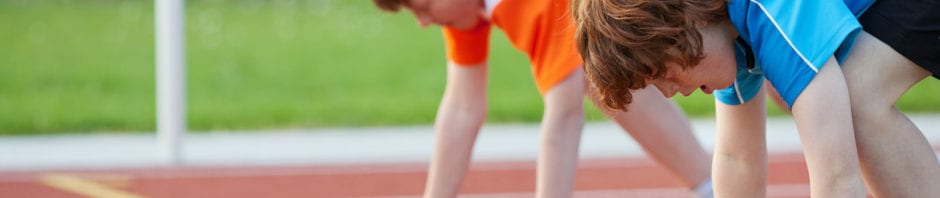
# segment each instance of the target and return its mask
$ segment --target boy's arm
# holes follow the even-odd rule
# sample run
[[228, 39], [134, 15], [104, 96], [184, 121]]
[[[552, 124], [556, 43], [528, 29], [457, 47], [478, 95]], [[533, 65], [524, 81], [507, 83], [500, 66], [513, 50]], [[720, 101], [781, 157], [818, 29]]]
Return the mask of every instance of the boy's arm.
[[472, 149], [478, 133], [485, 119], [487, 109], [486, 94], [486, 85], [487, 67], [485, 62], [473, 65], [459, 65], [452, 62], [448, 63], [447, 85], [437, 114], [435, 124], [435, 149], [430, 163], [429, 172], [424, 195], [426, 197], [456, 197], [471, 159]]
[[804, 153], [809, 171], [812, 197], [862, 197], [866, 196], [864, 187], [861, 180], [860, 169], [851, 114], [849, 94], [845, 78], [840, 67], [834, 58], [830, 57], [824, 65], [795, 101], [792, 107], [792, 112], [800, 134], [800, 138], [804, 148]]
[[764, 94], [762, 89], [751, 100], [739, 105], [729, 105], [716, 100], [716, 111], [717, 137], [712, 168], [713, 184], [715, 197], [766, 197], [767, 155], [765, 133], [765, 105]]

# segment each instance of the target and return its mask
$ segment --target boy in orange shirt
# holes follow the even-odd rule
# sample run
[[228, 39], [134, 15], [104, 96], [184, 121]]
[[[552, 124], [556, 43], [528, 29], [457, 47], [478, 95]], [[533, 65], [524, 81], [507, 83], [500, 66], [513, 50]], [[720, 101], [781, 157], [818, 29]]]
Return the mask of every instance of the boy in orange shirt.
[[[520, 0], [373, 0], [377, 6], [386, 11], [395, 12], [402, 8], [411, 10], [422, 27], [432, 24], [443, 26], [448, 62], [448, 82], [435, 122], [436, 148], [432, 158], [424, 197], [455, 197], [470, 161], [473, 144], [486, 116], [486, 60], [490, 28], [493, 24], [503, 30], [515, 48], [528, 55], [536, 84], [546, 104], [542, 122], [542, 143], [537, 170], [537, 197], [571, 197], [573, 190], [579, 143], [584, 121], [583, 96], [590, 95], [581, 67], [582, 62], [573, 40], [574, 31], [571, 17], [567, 14], [568, 0], [526, 1]], [[711, 197], [710, 159], [693, 135], [688, 121], [676, 106], [651, 87], [636, 92], [636, 100], [629, 113], [621, 111], [604, 112], [630, 133], [650, 156], [680, 178], [684, 185], [702, 197]], [[591, 101], [601, 101], [593, 97]]]

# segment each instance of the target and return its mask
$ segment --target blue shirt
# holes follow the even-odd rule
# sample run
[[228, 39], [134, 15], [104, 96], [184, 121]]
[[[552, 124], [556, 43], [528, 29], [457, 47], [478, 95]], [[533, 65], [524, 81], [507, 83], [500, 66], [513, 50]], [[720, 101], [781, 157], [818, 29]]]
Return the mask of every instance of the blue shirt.
[[[820, 0], [732, 0], [728, 5], [729, 17], [741, 38], [735, 45], [735, 51], [738, 67], [736, 80], [730, 87], [716, 91], [715, 95], [718, 100], [731, 105], [741, 104], [753, 98], [763, 83], [764, 78], [770, 81], [790, 108], [799, 95], [829, 58], [835, 56], [840, 65], [850, 50], [861, 27], [857, 19], [875, 0], [846, 0], [842, 1]], [[747, 65], [748, 50], [751, 52], [755, 65]]]

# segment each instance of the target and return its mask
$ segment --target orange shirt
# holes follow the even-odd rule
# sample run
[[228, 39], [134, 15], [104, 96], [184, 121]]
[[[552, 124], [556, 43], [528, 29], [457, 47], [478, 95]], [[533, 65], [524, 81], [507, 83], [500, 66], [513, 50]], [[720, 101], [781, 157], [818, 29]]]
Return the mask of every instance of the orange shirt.
[[533, 75], [540, 93], [543, 94], [578, 68], [582, 63], [574, 42], [574, 27], [572, 18], [568, 13], [568, 0], [487, 0], [486, 5], [489, 15], [488, 19], [483, 19], [473, 28], [466, 30], [459, 30], [447, 27], [443, 29], [448, 59], [458, 64], [478, 64], [486, 60], [488, 51], [488, 41], [491, 24], [495, 25], [504, 32], [514, 47], [527, 55], [532, 65]]

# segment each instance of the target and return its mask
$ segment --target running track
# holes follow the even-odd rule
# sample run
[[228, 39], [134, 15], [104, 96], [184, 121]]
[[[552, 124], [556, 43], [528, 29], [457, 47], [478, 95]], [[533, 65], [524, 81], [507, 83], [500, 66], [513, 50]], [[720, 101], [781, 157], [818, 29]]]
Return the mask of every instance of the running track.
[[[0, 184], [0, 198], [68, 197], [153, 198], [225, 197], [230, 198], [265, 197], [418, 197], [423, 189], [431, 140], [431, 127], [405, 127], [387, 129], [327, 130], [250, 133], [195, 133], [190, 135], [185, 146], [189, 166], [170, 167], [155, 165], [159, 163], [152, 136], [73, 136], [42, 138], [21, 138], [9, 137], [0, 139]], [[614, 124], [587, 124], [582, 142], [581, 156], [575, 189], [575, 197], [691, 197], [669, 173], [643, 156], [640, 150]], [[533, 197], [535, 178], [535, 149], [538, 142], [536, 126], [510, 126], [484, 126], [474, 156], [476, 161], [464, 181], [460, 197]], [[809, 197], [808, 176], [792, 121], [769, 119], [768, 124], [768, 148], [771, 153], [769, 161], [768, 197]], [[940, 144], [940, 115], [912, 116], [934, 147]], [[714, 122], [692, 121], [697, 135], [707, 149], [714, 144]]]
[[[253, 197], [417, 197], [423, 191], [426, 164], [377, 164], [373, 165], [266, 166], [244, 167], [192, 167], [104, 170], [76, 170], [0, 172], [0, 197], [151, 197], [155, 198], [222, 197], [232, 198]], [[691, 197], [669, 173], [646, 158], [612, 158], [608, 159], [587, 159], [581, 161], [576, 182], [576, 197]], [[533, 161], [516, 161], [512, 162], [487, 162], [474, 164], [463, 185], [462, 197], [533, 197], [535, 173]], [[801, 154], [797, 153], [772, 154], [770, 163], [768, 196], [773, 197], [808, 197], [809, 192], [806, 168]]]

